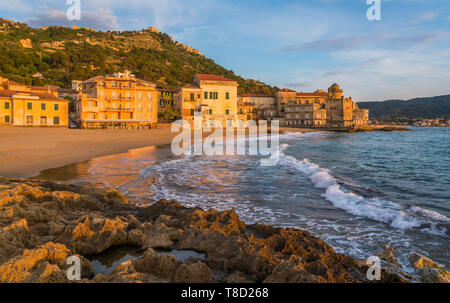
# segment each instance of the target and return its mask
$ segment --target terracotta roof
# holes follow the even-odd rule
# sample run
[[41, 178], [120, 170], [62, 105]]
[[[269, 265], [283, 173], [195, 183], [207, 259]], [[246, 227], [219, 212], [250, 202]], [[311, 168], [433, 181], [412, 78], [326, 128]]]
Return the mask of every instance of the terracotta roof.
[[237, 82], [235, 81], [230, 79], [215, 75], [211, 74], [197, 74], [196, 76], [199, 80], [204, 81], [222, 81], [233, 82]]
[[275, 95], [263, 94], [242, 94], [241, 97], [275, 97]]
[[329, 95], [325, 92], [321, 92], [307, 93], [299, 92], [301, 93], [297, 93], [297, 96], [314, 97], [325, 97]]
[[79, 91], [69, 88], [59, 88], [56, 90], [60, 93], [64, 93], [77, 94], [79, 93]]
[[4, 82], [3, 81], [2, 86], [10, 85], [14, 85], [25, 86], [24, 84], [21, 84], [11, 80], [8, 80]]
[[290, 89], [284, 88], [285, 89], [281, 89], [280, 92], [297, 92], [295, 91]]
[[71, 102], [68, 100], [56, 97], [54, 95], [47, 93], [24, 92], [19, 91], [5, 90], [0, 90], [0, 97], [7, 97], [11, 98], [12, 96], [17, 95], [23, 94], [24, 96], [39, 97], [39, 99], [30, 99], [30, 101], [49, 100], [60, 101], [64, 101]]
[[198, 89], [200, 89], [200, 87], [196, 85], [192, 84], [189, 84], [182, 87], [183, 88]]

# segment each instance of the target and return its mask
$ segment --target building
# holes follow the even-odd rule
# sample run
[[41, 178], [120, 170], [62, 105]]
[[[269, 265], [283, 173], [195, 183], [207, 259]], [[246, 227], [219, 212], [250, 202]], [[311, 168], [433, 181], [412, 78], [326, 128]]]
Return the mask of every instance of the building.
[[76, 91], [82, 92], [82, 82], [84, 81], [78, 80], [72, 80], [72, 89], [74, 90], [78, 90]]
[[238, 101], [237, 105], [238, 111], [238, 115], [240, 120], [245, 121], [250, 120], [254, 120], [257, 118], [256, 111], [255, 107], [253, 103], [247, 102]]
[[69, 101], [58, 97], [56, 91], [51, 91], [50, 86], [44, 87], [27, 86], [0, 77], [0, 125], [27, 126], [54, 127], [67, 127], [69, 118]]
[[285, 125], [293, 126], [328, 127], [357, 127], [369, 125], [369, 110], [359, 109], [356, 103], [354, 103], [351, 97], [347, 98], [343, 97], [343, 91], [338, 84], [334, 83], [328, 90], [328, 93], [322, 90], [317, 90], [311, 93], [299, 92], [288, 89], [283, 89], [275, 94], [276, 103], [274, 107], [261, 110], [260, 117], [269, 120], [273, 117], [284, 117]]
[[187, 121], [193, 121], [195, 113], [201, 113], [203, 123], [213, 120], [224, 122], [227, 121], [228, 125], [232, 124], [238, 120], [237, 97], [237, 92], [238, 82], [215, 75], [205, 74], [197, 74], [192, 83], [181, 88], [177, 95], [177, 105], [182, 118]]
[[326, 126], [326, 111], [320, 103], [300, 103], [293, 101], [288, 101], [288, 104], [286, 105], [285, 120], [285, 126], [295, 126], [318, 127], [322, 127]]
[[173, 90], [162, 89], [158, 89], [158, 96], [159, 112], [162, 113], [165, 111], [170, 110], [177, 110], [177, 92]]
[[128, 129], [151, 128], [157, 126], [158, 104], [158, 91], [155, 85], [151, 83], [137, 78], [129, 72], [127, 72], [103, 76], [97, 76], [82, 82], [82, 93], [77, 102], [77, 119], [82, 128], [113, 128]]
[[274, 107], [276, 103], [275, 96], [276, 95], [256, 94], [244, 94], [238, 97], [238, 102], [249, 103], [253, 104], [254, 108], [258, 110], [261, 109], [265, 108]]

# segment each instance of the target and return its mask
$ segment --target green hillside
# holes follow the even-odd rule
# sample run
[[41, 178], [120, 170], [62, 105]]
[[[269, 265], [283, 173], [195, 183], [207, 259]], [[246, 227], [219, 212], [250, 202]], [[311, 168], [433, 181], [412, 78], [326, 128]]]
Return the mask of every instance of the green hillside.
[[403, 100], [392, 100], [381, 102], [362, 102], [358, 103], [359, 108], [370, 109], [370, 117], [374, 119], [389, 119], [405, 117], [410, 118], [423, 118], [427, 119], [444, 118], [450, 118], [450, 95], [443, 95], [445, 96], [440, 96], [425, 98], [417, 98], [405, 101]]
[[[240, 77], [233, 72], [217, 64], [212, 60], [194, 52], [186, 47], [178, 43], [165, 33], [156, 33], [146, 30], [141, 31], [109, 32], [96, 32], [85, 29], [74, 30], [70, 28], [58, 27], [49, 27], [45, 29], [35, 29], [21, 23], [16, 23], [0, 18], [0, 75], [17, 82], [33, 85], [53, 84], [68, 87], [73, 79], [84, 80], [97, 75], [107, 74], [127, 69], [133, 72], [137, 77], [153, 82], [159, 87], [173, 89], [192, 82], [193, 76], [197, 73], [208, 73], [215, 74], [235, 80], [239, 83], [239, 93], [274, 93], [279, 89], [257, 81]], [[41, 80], [31, 76], [39, 71], [45, 78]]]

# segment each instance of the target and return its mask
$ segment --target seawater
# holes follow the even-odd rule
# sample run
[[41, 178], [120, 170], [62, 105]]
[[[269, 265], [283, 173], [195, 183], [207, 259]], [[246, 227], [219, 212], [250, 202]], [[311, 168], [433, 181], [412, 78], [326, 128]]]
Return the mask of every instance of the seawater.
[[329, 132], [301, 133], [288, 133], [280, 135], [279, 164], [272, 167], [262, 167], [257, 156], [200, 156], [176, 157], [171, 154], [170, 147], [151, 147], [132, 151], [128, 153], [98, 158], [91, 161], [88, 173], [83, 173], [79, 181], [105, 184], [116, 187], [134, 202], [145, 205], [161, 199], [175, 199], [185, 206], [223, 210], [234, 209], [247, 224], [258, 222], [280, 227], [289, 227], [307, 230], [333, 246], [338, 251], [362, 260], [383, 250], [385, 243], [394, 246], [401, 263], [409, 269], [408, 256], [414, 252], [422, 253], [449, 268], [450, 262], [450, 128], [414, 128], [412, 132], [335, 133]]

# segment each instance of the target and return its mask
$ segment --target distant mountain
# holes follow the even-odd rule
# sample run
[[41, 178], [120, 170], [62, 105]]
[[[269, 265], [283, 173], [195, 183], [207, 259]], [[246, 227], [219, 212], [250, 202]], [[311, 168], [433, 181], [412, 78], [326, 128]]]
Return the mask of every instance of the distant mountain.
[[191, 47], [173, 40], [170, 36], [153, 28], [140, 31], [126, 31], [120, 32], [114, 31], [102, 32], [79, 28], [72, 29], [58, 26], [46, 27], [38, 29], [32, 28], [27, 25], [0, 18], [0, 76], [22, 83], [30, 85], [38, 85], [51, 84], [69, 87], [72, 80], [84, 80], [97, 75], [109, 74], [127, 69], [134, 73], [138, 77], [156, 84], [157, 86], [172, 89], [191, 83], [196, 73], [210, 73], [233, 79], [239, 83], [239, 92], [270, 94], [277, 92], [277, 88], [255, 80], [242, 78], [233, 72], [217, 64], [211, 59], [207, 58]]
[[361, 102], [357, 104], [361, 108], [370, 110], [370, 117], [375, 119], [386, 118], [398, 118], [402, 117], [417, 118], [435, 119], [436, 118], [450, 118], [450, 94], [441, 96], [422, 98], [417, 98], [405, 101], [406, 100], [390, 100], [382, 102]]

